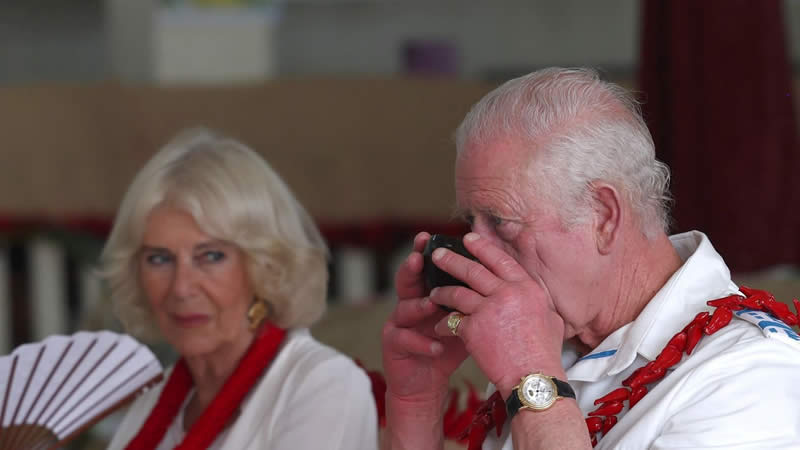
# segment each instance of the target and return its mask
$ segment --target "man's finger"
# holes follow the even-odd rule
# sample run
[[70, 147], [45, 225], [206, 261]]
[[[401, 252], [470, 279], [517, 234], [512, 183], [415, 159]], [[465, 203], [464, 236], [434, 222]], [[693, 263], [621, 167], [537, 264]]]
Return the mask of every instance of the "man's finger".
[[[471, 316], [455, 312], [453, 312], [441, 320], [435, 325], [434, 330], [437, 335], [443, 337], [454, 337], [456, 336], [463, 339], [465, 332], [468, 327], [467, 323], [469, 322]], [[450, 328], [450, 324], [448, 323], [453, 315], [460, 315], [461, 317], [455, 332]]]
[[432, 255], [432, 259], [435, 265], [459, 280], [463, 281], [472, 289], [480, 294], [488, 296], [504, 282], [479, 262], [474, 261], [445, 248], [437, 248]]
[[392, 314], [392, 322], [399, 327], [412, 327], [427, 319], [437, 314], [441, 314], [442, 310], [427, 297], [421, 298], [414, 298], [406, 300], [399, 300]]
[[428, 297], [433, 304], [445, 306], [456, 310], [466, 314], [472, 314], [477, 310], [485, 299], [483, 296], [471, 289], [460, 286], [444, 286], [432, 289]]
[[421, 254], [413, 251], [399, 267], [395, 276], [395, 287], [396, 293], [399, 299], [405, 299], [421, 297], [425, 295], [425, 288], [421, 273], [422, 273], [423, 258]]
[[530, 277], [522, 266], [512, 257], [486, 239], [481, 239], [480, 235], [471, 231], [464, 237], [463, 241], [468, 250], [480, 260], [483, 265], [498, 277], [506, 281], [521, 281]]
[[424, 261], [421, 253], [430, 237], [429, 233], [421, 232], [414, 237], [414, 249], [400, 266], [395, 275], [395, 289], [399, 299], [407, 299], [425, 296], [425, 288], [421, 273]]
[[431, 235], [425, 231], [417, 233], [414, 238], [414, 251], [421, 253], [423, 252], [424, 248], [431, 236]]
[[383, 339], [388, 351], [393, 354], [404, 355], [414, 355], [432, 357], [440, 356], [445, 348], [439, 340], [426, 336], [407, 328], [398, 328], [388, 323], [383, 330]]

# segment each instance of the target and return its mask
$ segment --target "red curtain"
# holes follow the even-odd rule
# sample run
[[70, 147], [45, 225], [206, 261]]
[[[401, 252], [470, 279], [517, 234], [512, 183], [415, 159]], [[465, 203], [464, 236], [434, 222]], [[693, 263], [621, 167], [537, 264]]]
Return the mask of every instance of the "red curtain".
[[751, 271], [783, 263], [800, 264], [800, 152], [791, 86], [792, 80], [780, 0], [642, 0], [643, 25], [639, 81], [645, 116], [656, 143], [657, 154], [672, 168], [672, 191], [676, 202], [673, 211], [676, 231], [698, 229], [706, 233], [734, 271]]

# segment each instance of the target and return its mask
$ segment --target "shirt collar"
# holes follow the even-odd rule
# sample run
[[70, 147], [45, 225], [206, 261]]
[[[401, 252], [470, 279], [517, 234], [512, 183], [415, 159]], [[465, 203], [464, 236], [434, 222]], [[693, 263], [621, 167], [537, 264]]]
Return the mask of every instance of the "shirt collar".
[[706, 236], [698, 230], [671, 236], [670, 240], [683, 261], [682, 265], [660, 289], [634, 321], [618, 329], [601, 342], [590, 354], [583, 357], [567, 370], [568, 380], [595, 381], [605, 375], [616, 375], [631, 365], [639, 354], [650, 360], [655, 359], [671, 337], [683, 328], [698, 312], [711, 309], [705, 302], [737, 291], [737, 287], [730, 279], [729, 270]]

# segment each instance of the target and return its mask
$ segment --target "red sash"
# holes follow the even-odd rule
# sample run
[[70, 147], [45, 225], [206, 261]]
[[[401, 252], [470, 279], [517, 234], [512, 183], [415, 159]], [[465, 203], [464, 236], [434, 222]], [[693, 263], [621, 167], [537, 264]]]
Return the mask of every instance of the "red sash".
[[[220, 391], [198, 419], [187, 432], [185, 438], [175, 449], [186, 450], [205, 449], [212, 444], [221, 431], [225, 428], [247, 394], [257, 382], [278, 352], [286, 334], [285, 330], [267, 323], [253, 342], [235, 370], [227, 380]], [[127, 446], [125, 450], [154, 450], [163, 438], [168, 428], [178, 413], [193, 385], [193, 381], [185, 361], [182, 357], [176, 365], [159, 397], [158, 401], [138, 433]]]

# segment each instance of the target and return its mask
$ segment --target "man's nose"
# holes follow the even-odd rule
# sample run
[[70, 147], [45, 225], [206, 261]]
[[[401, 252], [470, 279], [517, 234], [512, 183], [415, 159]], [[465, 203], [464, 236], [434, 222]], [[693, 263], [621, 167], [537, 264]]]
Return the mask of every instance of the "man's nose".
[[471, 231], [477, 233], [483, 238], [493, 238], [495, 235], [493, 227], [489, 225], [487, 220], [483, 218], [473, 220], [471, 227]]

